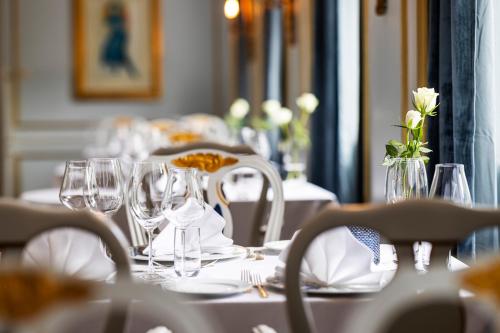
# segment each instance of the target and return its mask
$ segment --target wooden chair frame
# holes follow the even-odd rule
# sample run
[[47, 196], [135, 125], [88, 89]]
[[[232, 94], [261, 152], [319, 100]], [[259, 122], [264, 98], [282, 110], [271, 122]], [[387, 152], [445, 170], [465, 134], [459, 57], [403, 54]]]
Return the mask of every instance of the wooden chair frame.
[[[293, 332], [307, 333], [316, 331], [309, 308], [305, 307], [302, 297], [299, 274], [303, 257], [310, 243], [320, 234], [330, 229], [342, 226], [361, 226], [374, 229], [379, 232], [396, 247], [399, 268], [409, 268], [414, 266], [413, 244], [417, 241], [429, 241], [433, 245], [431, 257], [431, 269], [436, 266], [443, 268], [448, 257], [450, 249], [475, 230], [500, 224], [500, 211], [494, 210], [484, 210], [463, 208], [444, 201], [436, 200], [418, 200], [414, 201], [406, 201], [392, 205], [375, 205], [363, 204], [340, 207], [333, 205], [328, 206], [308, 222], [292, 243], [285, 268], [287, 305], [290, 323]], [[399, 275], [399, 270], [394, 279]]]

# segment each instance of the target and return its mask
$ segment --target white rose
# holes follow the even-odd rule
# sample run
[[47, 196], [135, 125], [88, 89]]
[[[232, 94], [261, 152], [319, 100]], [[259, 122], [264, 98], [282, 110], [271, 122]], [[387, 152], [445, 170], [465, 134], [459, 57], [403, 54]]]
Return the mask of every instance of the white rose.
[[439, 94], [435, 92], [434, 88], [428, 88], [424, 87], [422, 88], [418, 88], [416, 92], [413, 91], [415, 106], [419, 111], [423, 112], [427, 112], [435, 108]]
[[296, 103], [298, 107], [308, 113], [312, 113], [315, 111], [319, 104], [319, 102], [315, 95], [311, 93], [304, 93], [299, 97], [297, 98]]
[[279, 111], [281, 108], [281, 104], [279, 101], [275, 100], [267, 100], [262, 103], [262, 110], [266, 113], [271, 117], [271, 113], [272, 114]]
[[230, 115], [235, 118], [238, 119], [243, 119], [248, 113], [250, 109], [250, 105], [249, 104], [246, 100], [242, 98], [238, 98], [231, 104], [230, 109]]
[[273, 123], [279, 126], [283, 126], [289, 124], [293, 117], [293, 114], [291, 110], [287, 108], [280, 108], [279, 110], [271, 113], [269, 115]]
[[409, 129], [413, 129], [417, 128], [422, 118], [421, 113], [417, 111], [413, 110], [409, 110], [406, 115], [405, 119], [405, 123], [406, 125]]

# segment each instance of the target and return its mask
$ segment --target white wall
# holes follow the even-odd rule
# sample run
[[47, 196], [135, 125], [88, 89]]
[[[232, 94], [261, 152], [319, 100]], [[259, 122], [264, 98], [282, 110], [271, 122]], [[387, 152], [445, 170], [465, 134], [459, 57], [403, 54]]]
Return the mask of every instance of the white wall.
[[[93, 138], [85, 128], [74, 129], [63, 124], [83, 120], [93, 122], [109, 116], [120, 114], [137, 115], [147, 118], [172, 117], [195, 112], [214, 113], [214, 104], [219, 108], [226, 105], [224, 91], [220, 86], [224, 78], [220, 77], [222, 70], [213, 66], [221, 66], [226, 63], [218, 59], [228, 56], [220, 53], [221, 48], [214, 46], [214, 34], [224, 34], [224, 23], [217, 22], [218, 30], [214, 29], [214, 21], [224, 20], [219, 0], [161, 0], [164, 43], [163, 72], [164, 95], [157, 101], [147, 102], [89, 102], [75, 101], [72, 97], [72, 24], [71, 0], [1, 0], [2, 4], [2, 32], [11, 35], [12, 19], [7, 7], [15, 2], [19, 4], [19, 60], [23, 75], [20, 87], [17, 91], [4, 76], [1, 86], [5, 93], [3, 102], [7, 139], [6, 168], [4, 178], [8, 182], [3, 186], [7, 194], [39, 187], [50, 186], [52, 182], [51, 166], [70, 158], [78, 157], [82, 148]], [[30, 122], [28, 126], [15, 127], [11, 121], [15, 107], [16, 90], [19, 94], [18, 114], [22, 124]], [[9, 42], [4, 39], [1, 45], [7, 49], [1, 60], [9, 71]], [[214, 82], [219, 82], [218, 89], [214, 88]], [[219, 42], [223, 37], [216, 35]]]

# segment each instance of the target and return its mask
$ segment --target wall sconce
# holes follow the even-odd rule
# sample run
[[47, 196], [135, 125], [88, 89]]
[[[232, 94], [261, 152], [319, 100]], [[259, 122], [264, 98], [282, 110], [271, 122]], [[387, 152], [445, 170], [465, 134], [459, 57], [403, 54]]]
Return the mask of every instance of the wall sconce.
[[232, 19], [236, 18], [239, 14], [240, 10], [239, 1], [237, 0], [226, 0], [224, 6], [224, 13], [227, 19]]

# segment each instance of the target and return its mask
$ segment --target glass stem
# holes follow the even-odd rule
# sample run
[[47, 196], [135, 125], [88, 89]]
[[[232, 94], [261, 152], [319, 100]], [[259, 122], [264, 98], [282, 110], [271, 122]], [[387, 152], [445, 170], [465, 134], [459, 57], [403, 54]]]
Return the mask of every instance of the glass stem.
[[154, 273], [153, 258], [152, 236], [152, 229], [150, 229], [147, 231], [148, 239], [148, 245], [149, 249], [148, 256], [148, 274], [152, 274]]

